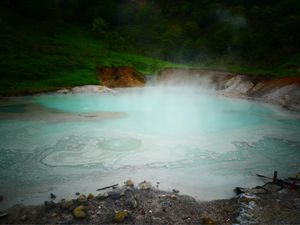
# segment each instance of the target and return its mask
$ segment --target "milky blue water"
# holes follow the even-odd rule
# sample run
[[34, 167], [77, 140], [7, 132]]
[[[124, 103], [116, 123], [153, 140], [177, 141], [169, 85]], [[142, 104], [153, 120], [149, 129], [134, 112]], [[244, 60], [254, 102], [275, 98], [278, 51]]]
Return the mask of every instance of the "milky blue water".
[[299, 114], [285, 112], [275, 107], [249, 101], [218, 96], [211, 92], [204, 92], [198, 89], [181, 87], [173, 88], [152, 87], [139, 89], [119, 89], [116, 94], [71, 94], [63, 95], [57, 94], [15, 98], [0, 102], [0, 193], [6, 198], [1, 207], [6, 207], [14, 203], [38, 203], [48, 198], [51, 192], [60, 197], [71, 197], [76, 192], [93, 192], [100, 187], [117, 183], [121, 184], [127, 179], [131, 178], [137, 183], [147, 179], [154, 185], [159, 181], [159, 188], [167, 190], [178, 189], [184, 194], [189, 194], [201, 200], [226, 198], [234, 196], [232, 189], [237, 186], [251, 187], [263, 183], [254, 173], [259, 173], [271, 176], [274, 170], [278, 171], [280, 176], [291, 176], [300, 171], [300, 125]]

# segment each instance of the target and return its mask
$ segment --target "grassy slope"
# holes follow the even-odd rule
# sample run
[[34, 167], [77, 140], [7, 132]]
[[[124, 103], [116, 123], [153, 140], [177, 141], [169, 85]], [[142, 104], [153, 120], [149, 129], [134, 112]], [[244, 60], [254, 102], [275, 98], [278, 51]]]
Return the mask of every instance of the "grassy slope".
[[[150, 74], [162, 68], [176, 65], [163, 61], [150, 58], [108, 50], [102, 42], [93, 38], [89, 31], [77, 26], [69, 26], [56, 28], [58, 31], [51, 35], [45, 26], [37, 24], [25, 18], [8, 18], [2, 22], [0, 32], [0, 72], [1, 76], [0, 81], [0, 95], [10, 95], [27, 94], [52, 90], [62, 87], [70, 87], [78, 85], [93, 84], [99, 84], [95, 71], [97, 65], [108, 66], [132, 66], [145, 74]], [[28, 20], [23, 23], [19, 20]]]
[[[99, 84], [95, 71], [96, 65], [109, 66], [132, 66], [141, 72], [146, 74], [150, 74], [164, 67], [176, 67], [181, 66], [167, 62], [150, 58], [108, 50], [104, 43], [94, 38], [88, 30], [78, 26], [62, 25], [55, 27], [56, 32], [50, 31], [54, 28], [49, 28], [47, 24], [39, 24], [23, 17], [4, 14], [0, 26], [0, 95], [8, 95], [29, 94], [38, 92], [54, 90], [61, 87], [69, 87], [88, 84]], [[217, 62], [203, 68], [223, 70], [240, 73], [271, 76], [277, 76], [300, 75], [294, 72], [299, 69], [300, 61], [300, 56], [290, 60], [275, 68], [264, 69], [247, 67], [239, 65], [230, 65], [221, 62]]]

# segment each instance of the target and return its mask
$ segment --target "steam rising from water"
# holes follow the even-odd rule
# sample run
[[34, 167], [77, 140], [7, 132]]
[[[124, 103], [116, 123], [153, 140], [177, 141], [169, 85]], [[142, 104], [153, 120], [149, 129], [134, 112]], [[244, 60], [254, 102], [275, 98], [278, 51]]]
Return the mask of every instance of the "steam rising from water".
[[[282, 175], [291, 175], [300, 170], [300, 145], [299, 140], [300, 122], [291, 115], [268, 106], [242, 100], [218, 97], [210, 90], [205, 90], [198, 87], [170, 87], [163, 86], [131, 89], [121, 89], [115, 94], [97, 94], [43, 95], [34, 97], [18, 98], [16, 102], [7, 102], [1, 107], [0, 138], [1, 180], [5, 181], [0, 190], [8, 199], [4, 206], [24, 200], [31, 203], [42, 202], [52, 191], [59, 197], [67, 196], [71, 193], [93, 191], [99, 187], [121, 182], [131, 177], [134, 181], [151, 180], [154, 184], [159, 181], [162, 189], [180, 188], [182, 194], [190, 194], [202, 200], [224, 198], [233, 196], [232, 189], [236, 186], [255, 186], [261, 182], [253, 175], [258, 172], [270, 175], [275, 168]], [[111, 113], [111, 118], [101, 116], [102, 112]], [[115, 113], [122, 113], [122, 117], [114, 117]]]

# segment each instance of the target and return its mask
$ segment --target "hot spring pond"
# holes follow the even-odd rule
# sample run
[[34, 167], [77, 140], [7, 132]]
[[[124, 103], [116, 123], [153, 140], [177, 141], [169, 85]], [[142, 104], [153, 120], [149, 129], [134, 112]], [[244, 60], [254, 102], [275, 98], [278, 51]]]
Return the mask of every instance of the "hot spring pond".
[[282, 111], [274, 107], [244, 100], [225, 98], [195, 89], [179, 88], [154, 88], [122, 89], [115, 94], [90, 94], [44, 95], [6, 99], [0, 102], [0, 181], [0, 193], [5, 199], [1, 204], [1, 209], [16, 203], [34, 204], [40, 203], [49, 198], [50, 193], [55, 193], [59, 197], [74, 197], [75, 192], [94, 192], [98, 188], [117, 183], [121, 184], [130, 177], [136, 183], [146, 180], [151, 181], [154, 186], [159, 181], [159, 188], [166, 190], [179, 189], [181, 194], [188, 194], [202, 200], [220, 199], [234, 196], [233, 188], [237, 186], [251, 187], [263, 183], [254, 173], [271, 176], [274, 170], [278, 171], [280, 176], [290, 176], [300, 171], [300, 124], [299, 115]]

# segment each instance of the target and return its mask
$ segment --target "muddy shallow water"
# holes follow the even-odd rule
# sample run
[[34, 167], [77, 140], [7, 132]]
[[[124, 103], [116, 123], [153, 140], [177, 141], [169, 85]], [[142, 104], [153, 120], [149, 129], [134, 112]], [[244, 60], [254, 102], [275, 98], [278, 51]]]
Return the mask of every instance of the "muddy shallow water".
[[117, 93], [89, 94], [56, 94], [14, 98], [7, 99], [0, 104], [0, 175], [1, 181], [0, 192], [5, 198], [0, 207], [4, 208], [16, 203], [40, 203], [53, 192], [59, 197], [65, 197], [76, 192], [93, 192], [99, 187], [113, 184], [130, 178], [136, 181], [148, 180], [155, 184], [159, 181], [159, 187], [164, 190], [179, 189], [182, 194], [188, 194], [202, 200], [208, 200], [232, 197], [234, 194], [232, 189], [237, 186], [254, 186], [262, 183], [254, 174], [261, 173], [270, 176], [276, 168], [282, 176], [294, 174], [300, 170], [300, 124], [299, 115], [282, 111], [274, 107], [244, 100], [224, 98], [209, 92], [204, 92], [198, 89], [182, 87], [172, 88], [153, 87], [149, 88], [119, 89]]

